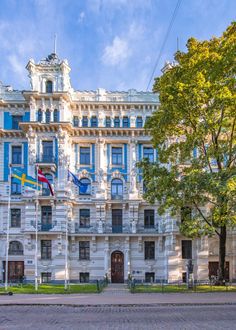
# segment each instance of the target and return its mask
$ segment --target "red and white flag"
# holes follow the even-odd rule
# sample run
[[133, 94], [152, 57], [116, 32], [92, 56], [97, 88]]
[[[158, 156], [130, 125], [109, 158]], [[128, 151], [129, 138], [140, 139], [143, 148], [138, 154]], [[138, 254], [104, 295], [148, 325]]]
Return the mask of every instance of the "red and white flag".
[[53, 193], [52, 187], [49, 181], [45, 176], [41, 170], [39, 168], [38, 170], [38, 181], [40, 182], [47, 183], [50, 190], [52, 196], [54, 196], [54, 191]]

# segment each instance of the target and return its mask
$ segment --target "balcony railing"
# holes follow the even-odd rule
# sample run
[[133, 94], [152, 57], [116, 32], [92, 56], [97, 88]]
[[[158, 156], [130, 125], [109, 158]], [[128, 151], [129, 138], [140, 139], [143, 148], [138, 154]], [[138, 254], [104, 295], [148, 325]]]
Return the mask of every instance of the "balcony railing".
[[51, 155], [42, 155], [42, 156], [37, 158], [37, 163], [55, 163], [56, 161], [55, 157]]
[[122, 225], [112, 225], [112, 233], [122, 233], [123, 231]]
[[23, 250], [9, 250], [9, 255], [16, 255], [14, 256], [19, 255], [23, 255]]
[[111, 197], [112, 200], [122, 200], [123, 199], [123, 195], [112, 194]]
[[41, 231], [48, 231], [52, 229], [52, 224], [42, 224], [41, 227]]

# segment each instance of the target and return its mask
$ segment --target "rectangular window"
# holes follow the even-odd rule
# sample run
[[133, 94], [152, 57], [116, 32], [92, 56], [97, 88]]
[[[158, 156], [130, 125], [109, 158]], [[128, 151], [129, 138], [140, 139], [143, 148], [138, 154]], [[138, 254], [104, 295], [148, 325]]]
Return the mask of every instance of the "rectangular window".
[[98, 121], [96, 116], [92, 116], [91, 119], [91, 127], [98, 127]]
[[82, 127], [88, 127], [88, 117], [87, 116], [83, 116], [82, 119]]
[[82, 228], [86, 228], [90, 227], [90, 209], [80, 209], [80, 227]]
[[42, 150], [43, 148], [42, 157], [42, 161], [48, 163], [54, 162], [53, 161], [53, 141], [42, 141]]
[[142, 128], [143, 126], [143, 120], [141, 116], [140, 116], [136, 118], [136, 127], [138, 128]]
[[192, 241], [190, 240], [182, 240], [182, 259], [192, 259]]
[[105, 126], [107, 127], [111, 127], [111, 118], [107, 116], [106, 119]]
[[41, 240], [41, 259], [46, 260], [47, 260], [51, 259], [52, 255], [52, 245], [51, 240]]
[[112, 209], [112, 232], [115, 233], [122, 233], [122, 209]]
[[155, 281], [155, 273], [153, 272], [145, 272], [145, 282], [148, 283], [154, 283]]
[[123, 126], [124, 128], [128, 128], [129, 126], [129, 118], [126, 116], [124, 116], [123, 119]]
[[147, 158], [149, 161], [150, 162], [154, 162], [154, 149], [151, 147], [144, 147], [143, 150], [143, 158]]
[[181, 208], [181, 223], [185, 222], [183, 221], [188, 221], [192, 219], [192, 211], [190, 207], [186, 206], [185, 206]]
[[42, 283], [47, 283], [51, 282], [51, 273], [49, 272], [43, 272], [42, 274], [41, 272], [41, 277]]
[[78, 116], [74, 116], [73, 119], [73, 126], [75, 127], [79, 127], [79, 117]]
[[145, 260], [150, 260], [155, 259], [155, 242], [153, 241], [148, 241], [144, 242], [145, 244]]
[[42, 206], [41, 209], [41, 230], [43, 231], [47, 231], [51, 229], [52, 229], [52, 207], [50, 206]]
[[144, 210], [144, 227], [147, 228], [154, 228], [154, 210]]
[[12, 129], [17, 130], [19, 130], [20, 129], [19, 124], [19, 123], [23, 121], [23, 116], [15, 115], [13, 115], [12, 118]]
[[21, 209], [11, 209], [11, 227], [17, 228], [21, 227]]
[[88, 147], [80, 147], [80, 164], [89, 165], [90, 165], [90, 148]]
[[146, 116], [145, 123], [146, 125], [147, 123], [151, 117], [150, 116]]
[[115, 128], [119, 128], [120, 126], [120, 118], [119, 117], [115, 117], [114, 120], [114, 126]]
[[89, 283], [89, 272], [80, 272], [79, 277], [80, 275], [80, 283]]
[[17, 179], [12, 177], [11, 180], [11, 194], [14, 195], [20, 195], [21, 193], [21, 184]]
[[12, 164], [22, 164], [22, 146], [12, 146]]
[[112, 165], [122, 165], [122, 147], [112, 147]]
[[82, 260], [89, 260], [90, 258], [90, 242], [88, 241], [80, 241], [79, 244], [79, 259]]

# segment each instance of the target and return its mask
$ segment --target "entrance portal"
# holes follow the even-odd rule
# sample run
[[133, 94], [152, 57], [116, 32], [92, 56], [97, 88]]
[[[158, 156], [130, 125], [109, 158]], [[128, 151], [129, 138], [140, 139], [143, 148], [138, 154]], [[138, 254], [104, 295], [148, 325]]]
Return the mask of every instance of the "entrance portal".
[[111, 255], [111, 282], [114, 283], [124, 283], [124, 254], [120, 251], [114, 251]]
[[[20, 282], [23, 280], [24, 274], [24, 261], [9, 261], [8, 264], [8, 281], [13, 282]], [[3, 267], [4, 271], [3, 276], [3, 281], [5, 281], [5, 269], [6, 263], [7, 262], [3, 261]]]

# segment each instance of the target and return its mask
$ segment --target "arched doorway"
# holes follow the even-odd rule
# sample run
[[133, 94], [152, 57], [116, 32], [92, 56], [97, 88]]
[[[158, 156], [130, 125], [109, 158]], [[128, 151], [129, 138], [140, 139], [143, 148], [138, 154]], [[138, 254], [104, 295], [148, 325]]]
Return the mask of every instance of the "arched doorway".
[[114, 251], [111, 255], [111, 282], [114, 283], [124, 283], [124, 254], [120, 251]]

